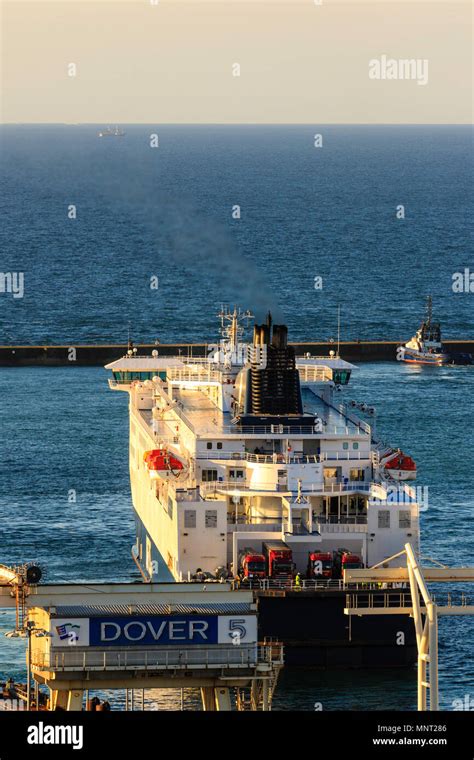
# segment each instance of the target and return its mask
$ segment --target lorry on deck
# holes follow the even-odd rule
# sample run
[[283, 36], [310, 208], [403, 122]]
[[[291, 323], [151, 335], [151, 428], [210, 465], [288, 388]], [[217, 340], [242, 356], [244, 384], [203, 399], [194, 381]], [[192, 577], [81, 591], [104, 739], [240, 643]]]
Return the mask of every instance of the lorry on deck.
[[333, 574], [333, 567], [334, 561], [332, 552], [310, 552], [308, 556], [307, 578], [312, 579], [324, 578], [331, 579]]
[[364, 567], [364, 565], [359, 555], [355, 554], [344, 548], [341, 548], [333, 552], [333, 578], [339, 579], [343, 578], [343, 571], [346, 569], [360, 569]]
[[263, 551], [266, 561], [267, 577], [279, 580], [288, 580], [292, 577], [294, 566], [291, 548], [281, 540], [269, 541], [263, 543]]
[[246, 547], [239, 552], [239, 576], [243, 581], [247, 580], [262, 579], [266, 577], [266, 561], [265, 557], [261, 552], [257, 552], [253, 547]]

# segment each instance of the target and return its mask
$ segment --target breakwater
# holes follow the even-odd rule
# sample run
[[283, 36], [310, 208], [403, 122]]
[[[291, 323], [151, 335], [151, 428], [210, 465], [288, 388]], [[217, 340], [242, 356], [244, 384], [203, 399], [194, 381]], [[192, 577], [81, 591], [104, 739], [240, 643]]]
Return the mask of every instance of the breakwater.
[[[66, 344], [62, 345], [20, 345], [0, 346], [0, 366], [65, 366], [69, 365], [80, 366], [100, 366], [119, 358], [126, 353], [128, 346], [124, 344], [85, 344], [81, 345]], [[340, 356], [349, 362], [396, 361], [397, 347], [400, 343], [396, 341], [354, 341], [356, 342], [340, 342]], [[176, 355], [201, 357], [206, 355], [209, 344], [199, 343], [183, 343], [163, 344], [136, 344], [137, 355], [149, 355], [154, 348], [162, 355]], [[298, 356], [308, 353], [312, 356], [328, 356], [330, 351], [336, 351], [336, 344], [327, 342], [302, 342], [293, 344]], [[449, 352], [474, 354], [474, 340], [447, 340], [443, 343]]]

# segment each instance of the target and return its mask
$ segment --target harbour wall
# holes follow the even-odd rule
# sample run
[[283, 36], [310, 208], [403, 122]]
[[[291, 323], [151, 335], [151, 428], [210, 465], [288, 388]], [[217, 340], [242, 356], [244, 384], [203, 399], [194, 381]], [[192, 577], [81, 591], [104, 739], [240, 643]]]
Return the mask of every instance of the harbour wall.
[[[20, 345], [0, 346], [0, 366], [102, 366], [123, 356], [128, 348], [126, 344], [94, 344], [82, 345]], [[340, 342], [340, 357], [350, 362], [396, 361], [398, 341], [353, 341], [355, 342]], [[137, 355], [150, 355], [152, 350], [157, 349], [160, 355], [181, 355], [185, 357], [194, 356], [205, 356], [207, 352], [207, 344], [199, 343], [176, 343], [172, 344], [135, 344]], [[298, 356], [308, 353], [312, 356], [328, 356], [329, 352], [336, 349], [336, 344], [325, 342], [292, 343]], [[449, 352], [474, 354], [474, 340], [445, 340], [444, 345]]]

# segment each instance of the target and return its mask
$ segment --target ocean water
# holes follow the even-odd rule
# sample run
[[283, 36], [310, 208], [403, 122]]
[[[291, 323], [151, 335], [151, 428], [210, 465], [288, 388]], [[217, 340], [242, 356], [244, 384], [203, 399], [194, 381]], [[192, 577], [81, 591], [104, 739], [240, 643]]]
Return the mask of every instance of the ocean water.
[[[77, 581], [138, 580], [138, 574], [130, 555], [134, 532], [128, 474], [128, 422], [127, 395], [109, 391], [106, 381], [107, 373], [101, 368], [62, 367], [58, 368], [33, 367], [20, 369], [0, 367], [0, 430], [0, 528], [1, 562], [10, 564], [37, 559], [46, 570], [45, 581]], [[474, 561], [472, 454], [472, 402], [474, 386], [474, 367], [415, 367], [396, 363], [363, 363], [353, 375], [350, 386], [342, 395], [377, 406], [379, 431], [384, 439], [414, 455], [419, 473], [417, 484], [428, 487], [428, 509], [422, 513], [422, 554], [450, 565], [472, 565]], [[274, 702], [274, 710], [314, 710], [317, 703], [325, 710], [358, 709], [416, 709], [416, 671], [324, 671], [286, 668], [282, 674]], [[474, 699], [474, 622], [471, 617], [440, 618], [439, 631], [440, 704], [443, 710], [452, 710], [454, 700]], [[0, 680], [10, 675], [24, 681], [25, 657], [23, 642], [3, 636], [15, 626], [11, 611], [0, 611]], [[176, 692], [149, 691], [146, 695], [146, 709], [180, 709], [180, 699]], [[184, 690], [184, 709], [201, 709], [196, 691]], [[124, 693], [107, 694], [115, 709], [124, 708]], [[76, 502], [67, 500], [71, 490], [76, 491]], [[472, 601], [473, 589], [466, 589]]]
[[[126, 340], [129, 327], [135, 341], [212, 340], [216, 328], [215, 315], [221, 302], [234, 303], [262, 315], [269, 307], [289, 324], [290, 339], [325, 340], [336, 334], [337, 309], [340, 305], [343, 339], [410, 338], [423, 313], [425, 295], [433, 294], [436, 315], [442, 320], [445, 338], [472, 338], [472, 295], [452, 292], [452, 275], [473, 265], [468, 231], [472, 212], [472, 131], [470, 127], [438, 126], [125, 126], [126, 137], [101, 139], [96, 134], [100, 125], [60, 126], [17, 126], [0, 127], [0, 190], [3, 208], [0, 238], [3, 271], [24, 273], [24, 298], [0, 293], [2, 332], [0, 343], [69, 343]], [[314, 134], [323, 134], [323, 148], [314, 148]], [[150, 134], [158, 134], [159, 148], [150, 148]], [[397, 206], [405, 206], [405, 219], [396, 219]], [[76, 206], [76, 219], [67, 218], [70, 205]], [[231, 217], [234, 206], [240, 206], [240, 220]], [[315, 290], [315, 277], [322, 277], [322, 290]], [[150, 288], [151, 278], [158, 278], [158, 289]]]

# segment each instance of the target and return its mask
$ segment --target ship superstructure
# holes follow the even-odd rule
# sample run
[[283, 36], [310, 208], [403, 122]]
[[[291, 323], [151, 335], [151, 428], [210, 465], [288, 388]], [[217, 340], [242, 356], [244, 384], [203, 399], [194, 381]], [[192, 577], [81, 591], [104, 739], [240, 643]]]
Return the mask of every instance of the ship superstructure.
[[413, 477], [412, 459], [378, 441], [374, 409], [355, 402], [340, 403], [355, 367], [335, 354], [328, 357], [297, 356], [287, 339], [287, 326], [273, 324], [270, 314], [264, 324], [255, 324], [252, 342], [244, 342], [244, 322], [251, 319], [251, 314], [224, 310], [220, 313], [222, 334], [219, 342], [209, 346], [206, 357], [152, 355], [139, 357], [134, 350], [106, 367], [114, 373], [109, 387], [129, 392], [130, 430], [130, 478], [138, 535], [132, 552], [145, 580], [180, 581], [199, 576], [217, 579], [237, 574], [242, 549], [250, 548], [259, 556], [270, 541], [278, 540], [291, 549], [293, 573], [306, 573], [309, 554], [345, 552], [360, 557], [362, 565], [371, 566], [400, 551], [408, 540], [416, 549], [419, 539], [419, 510], [414, 489], [401, 481]]

